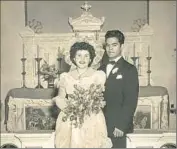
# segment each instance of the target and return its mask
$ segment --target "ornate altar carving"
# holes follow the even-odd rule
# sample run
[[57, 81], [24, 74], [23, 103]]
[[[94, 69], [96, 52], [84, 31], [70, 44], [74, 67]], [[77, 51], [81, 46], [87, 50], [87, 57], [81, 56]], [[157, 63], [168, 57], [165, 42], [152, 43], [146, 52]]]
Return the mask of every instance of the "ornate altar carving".
[[[70, 24], [72, 29], [76, 36], [80, 33], [78, 32], [95, 32], [96, 35], [98, 31], [102, 31], [100, 30], [102, 29], [105, 19], [103, 16], [101, 19], [99, 19], [95, 17], [93, 17], [93, 16], [89, 11], [91, 7], [91, 5], [90, 5], [86, 2], [80, 7], [83, 9], [83, 13], [79, 18], [73, 19], [70, 17], [69, 18], [69, 24]], [[95, 36], [95, 37], [96, 38], [98, 36]]]
[[134, 126], [135, 129], [155, 129], [153, 130], [161, 129], [165, 130], [168, 129], [169, 124], [168, 121], [168, 96], [166, 95], [162, 96], [157, 96], [143, 97], [139, 97], [138, 104], [138, 106], [135, 113]]
[[8, 104], [9, 108], [8, 118], [7, 125], [7, 130], [11, 132], [14, 132], [26, 130], [33, 130], [31, 131], [38, 130], [51, 130], [55, 128], [56, 117], [55, 119], [51, 114], [52, 114], [51, 109], [53, 106], [54, 105], [51, 99], [36, 99], [18, 98], [14, 98], [10, 97]]
[[[40, 99], [20, 98], [16, 98], [10, 97], [9, 99], [8, 106], [9, 108], [7, 126], [7, 130], [12, 132], [16, 131], [31, 130], [52, 130], [55, 128], [55, 124], [57, 116], [59, 111], [56, 110], [54, 104], [51, 99]], [[159, 96], [139, 97], [138, 104], [138, 106], [135, 113], [134, 122], [134, 128], [137, 129], [152, 129], [156, 130], [159, 129], [164, 130], [168, 129], [169, 123], [168, 118], [168, 97], [169, 96], [165, 95], [163, 96]], [[56, 116], [53, 115], [55, 114]]]

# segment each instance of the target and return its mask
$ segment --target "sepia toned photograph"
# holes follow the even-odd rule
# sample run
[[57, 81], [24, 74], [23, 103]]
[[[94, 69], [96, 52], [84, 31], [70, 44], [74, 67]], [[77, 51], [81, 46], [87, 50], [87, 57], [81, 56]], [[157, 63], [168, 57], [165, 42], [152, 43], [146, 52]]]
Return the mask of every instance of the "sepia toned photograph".
[[0, 108], [1, 112], [1, 148], [97, 148], [176, 148], [176, 29], [176, 1], [156, 1], [152, 0], [132, 1], [34, 1], [24, 0], [22, 1], [1, 1], [1, 104]]

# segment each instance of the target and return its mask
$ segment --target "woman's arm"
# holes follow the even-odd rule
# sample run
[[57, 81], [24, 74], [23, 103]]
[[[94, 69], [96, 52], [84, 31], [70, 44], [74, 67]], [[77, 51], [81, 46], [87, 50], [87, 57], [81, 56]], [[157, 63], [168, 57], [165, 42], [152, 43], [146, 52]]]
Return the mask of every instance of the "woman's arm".
[[60, 75], [60, 79], [59, 86], [58, 95], [55, 97], [53, 99], [58, 107], [62, 110], [66, 107], [66, 97], [65, 99], [66, 95], [66, 80], [65, 79], [66, 73], [64, 73]]

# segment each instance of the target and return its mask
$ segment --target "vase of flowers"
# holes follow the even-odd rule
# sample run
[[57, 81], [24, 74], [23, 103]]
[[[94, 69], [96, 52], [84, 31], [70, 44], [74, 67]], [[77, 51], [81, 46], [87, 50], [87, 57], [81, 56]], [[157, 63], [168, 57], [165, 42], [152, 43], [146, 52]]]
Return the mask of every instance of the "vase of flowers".
[[57, 77], [58, 73], [58, 69], [56, 68], [55, 64], [49, 65], [44, 59], [44, 64], [41, 66], [40, 73], [43, 77], [43, 80], [48, 82], [48, 88], [53, 88], [54, 86], [54, 82]]

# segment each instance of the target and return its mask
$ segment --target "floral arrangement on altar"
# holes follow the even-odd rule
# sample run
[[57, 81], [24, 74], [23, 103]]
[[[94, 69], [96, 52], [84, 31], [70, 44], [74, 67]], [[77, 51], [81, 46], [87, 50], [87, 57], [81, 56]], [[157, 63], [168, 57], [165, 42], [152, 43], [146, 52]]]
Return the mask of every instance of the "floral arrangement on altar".
[[68, 120], [69, 119], [74, 126], [80, 128], [84, 122], [84, 120], [86, 116], [90, 116], [91, 113], [97, 114], [100, 112], [101, 108], [103, 108], [106, 104], [103, 97], [103, 88], [101, 85], [91, 84], [89, 89], [85, 89], [77, 85], [74, 85], [75, 90], [73, 94], [70, 94], [68, 95], [67, 106], [63, 111], [65, 114], [62, 119], [63, 121], [64, 122]]
[[48, 81], [48, 83], [54, 83], [54, 81], [57, 77], [58, 73], [58, 69], [57, 69], [55, 64], [49, 65], [44, 59], [44, 65], [43, 63], [40, 69], [40, 73], [43, 77], [44, 81]]

